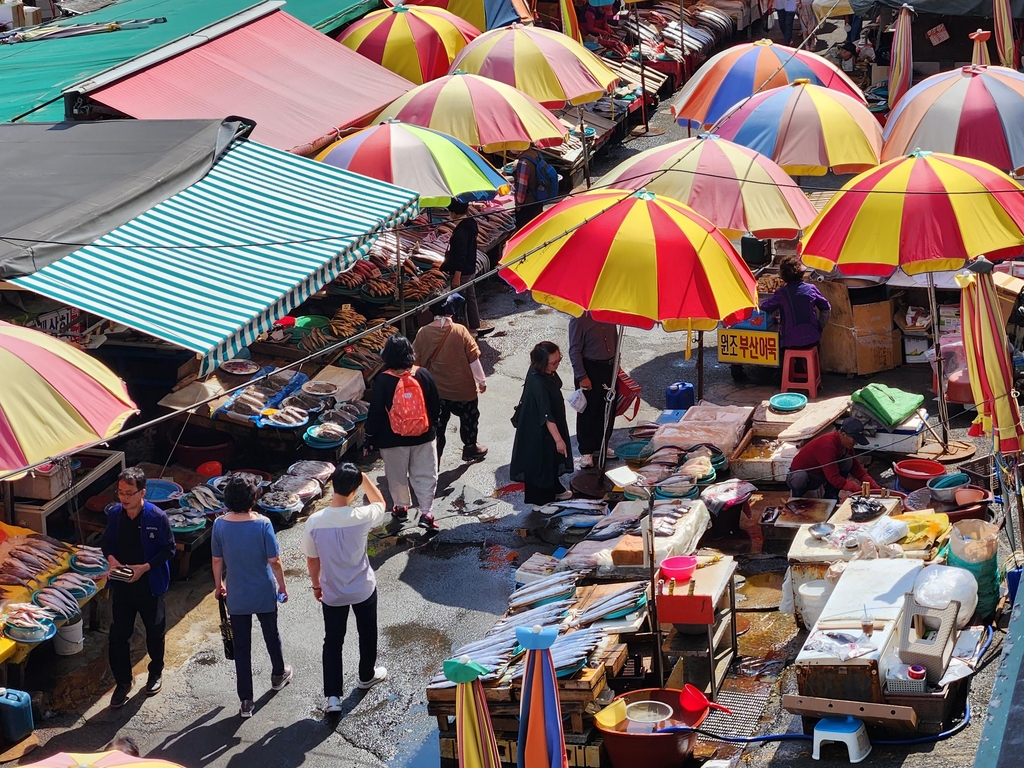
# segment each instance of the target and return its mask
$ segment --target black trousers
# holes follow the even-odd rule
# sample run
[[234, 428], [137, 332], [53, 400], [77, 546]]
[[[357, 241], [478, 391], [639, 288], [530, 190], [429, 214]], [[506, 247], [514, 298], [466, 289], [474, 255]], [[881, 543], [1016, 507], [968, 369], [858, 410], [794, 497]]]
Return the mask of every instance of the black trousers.
[[563, 493], [565, 489], [561, 482], [557, 482], [555, 486], [550, 488], [534, 485], [527, 482], [524, 485], [524, 503], [540, 506], [549, 504], [555, 500], [557, 495]]
[[[322, 604], [325, 628], [322, 657], [324, 681], [324, 695], [341, 697], [343, 693], [343, 669], [342, 654], [350, 605], [332, 606]], [[373, 594], [365, 600], [351, 606], [355, 619], [358, 636], [359, 658], [358, 676], [360, 681], [368, 681], [373, 678], [377, 657], [377, 593], [375, 589]]]
[[166, 624], [164, 596], [153, 596], [146, 576], [142, 576], [142, 581], [131, 584], [112, 584], [112, 621], [108, 638], [108, 653], [110, 667], [117, 685], [130, 685], [133, 680], [130, 643], [134, 630], [136, 615], [141, 617], [145, 629], [147, 652], [150, 658], [148, 669], [150, 680], [162, 676], [164, 664], [165, 632]]
[[[596, 361], [583, 358], [584, 368], [591, 383], [591, 389], [585, 393], [587, 405], [583, 413], [578, 413], [576, 419], [578, 444], [580, 455], [600, 452], [603, 432], [610, 438], [614, 425], [614, 418], [610, 419], [605, 431], [604, 426], [606, 387], [611, 387], [613, 380], [613, 361]], [[579, 387], [580, 379], [575, 379], [575, 387]]]
[[[251, 657], [252, 653], [252, 622], [253, 614], [231, 614], [230, 619], [234, 642], [234, 661], [236, 673], [236, 689], [240, 701], [254, 700]], [[277, 610], [272, 612], [255, 614], [259, 621], [264, 639], [272, 664], [272, 675], [280, 676], [285, 673], [285, 665], [283, 657], [282, 643], [277, 624]]]
[[[478, 330], [481, 325], [475, 284], [462, 285], [457, 289], [466, 301], [465, 305], [457, 320], [471, 330]], [[475, 278], [475, 274], [463, 275], [462, 280], [469, 281]]]
[[539, 202], [525, 204], [516, 208], [516, 226], [517, 230], [523, 227], [543, 212], [543, 203]]
[[460, 419], [460, 437], [465, 447], [473, 446], [477, 443], [479, 427], [479, 406], [478, 399], [466, 402], [440, 399], [440, 413], [437, 425], [437, 453], [439, 460], [443, 452], [446, 441], [446, 429], [452, 414]]

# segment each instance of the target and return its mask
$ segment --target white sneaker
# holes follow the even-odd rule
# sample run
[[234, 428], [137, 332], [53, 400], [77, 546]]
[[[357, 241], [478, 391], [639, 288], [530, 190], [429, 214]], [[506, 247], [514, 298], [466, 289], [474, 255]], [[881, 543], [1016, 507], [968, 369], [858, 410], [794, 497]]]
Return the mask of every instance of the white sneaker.
[[580, 469], [589, 468], [594, 467], [594, 459], [592, 455], [588, 454], [584, 454], [580, 460]]
[[563, 492], [556, 495], [555, 498], [556, 501], [567, 501], [573, 498], [573, 490], [567, 490]]
[[384, 681], [387, 677], [387, 669], [383, 666], [377, 666], [374, 671], [374, 676], [369, 681], [357, 680], [357, 688], [364, 690], [368, 690], [379, 683]]
[[325, 713], [338, 713], [342, 711], [342, 706], [340, 698], [336, 696], [331, 696], [327, 698], [325, 709]]

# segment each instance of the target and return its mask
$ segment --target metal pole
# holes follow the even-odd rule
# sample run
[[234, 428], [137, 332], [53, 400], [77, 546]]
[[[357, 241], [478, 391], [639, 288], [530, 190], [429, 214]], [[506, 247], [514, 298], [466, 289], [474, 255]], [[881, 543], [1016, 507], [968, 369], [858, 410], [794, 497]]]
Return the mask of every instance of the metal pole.
[[928, 290], [933, 333], [936, 370], [937, 390], [941, 428], [943, 452], [949, 451], [948, 408], [944, 386], [943, 365], [941, 351], [938, 310], [933, 273], [928, 272]]
[[616, 397], [616, 389], [621, 349], [624, 331], [624, 326], [619, 326], [615, 354], [613, 360], [613, 366], [611, 386], [605, 394], [605, 410], [601, 446], [597, 466], [599, 470], [599, 474], [603, 476], [607, 459], [608, 437], [609, 426], [614, 418], [613, 409]]
[[646, 101], [646, 83], [644, 59], [642, 48], [642, 36], [640, 33], [640, 27], [638, 10], [638, 6], [634, 3], [634, 17], [637, 27], [637, 40], [638, 60], [640, 68], [641, 90], [641, 107], [645, 133], [650, 133]]
[[[396, 240], [397, 276], [397, 290], [400, 314], [405, 314], [405, 307], [403, 281], [403, 257], [400, 236], [396, 228], [392, 230]], [[408, 336], [406, 319], [404, 316], [400, 321], [400, 330], [403, 336]]]
[[583, 114], [583, 107], [578, 105], [579, 128], [582, 145], [584, 168], [586, 186], [589, 190], [591, 186], [591, 177], [589, 165], [589, 148], [587, 143], [586, 130]]
[[657, 607], [657, 570], [655, 548], [655, 539], [653, 518], [655, 498], [653, 489], [649, 488], [648, 508], [647, 555], [649, 567], [649, 575], [651, 595], [652, 599], [648, 601], [654, 637], [656, 645], [654, 655], [655, 672], [659, 688], [663, 688], [665, 684], [662, 639]]
[[696, 394], [698, 403], [703, 399], [704, 377], [704, 331], [698, 331], [697, 370], [697, 385]]

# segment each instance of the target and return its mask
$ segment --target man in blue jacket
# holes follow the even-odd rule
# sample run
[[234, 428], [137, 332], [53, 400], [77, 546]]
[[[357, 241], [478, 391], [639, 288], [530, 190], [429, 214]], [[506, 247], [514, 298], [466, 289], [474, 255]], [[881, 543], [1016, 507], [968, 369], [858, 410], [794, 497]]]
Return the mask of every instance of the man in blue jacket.
[[175, 543], [168, 516], [153, 504], [145, 501], [146, 477], [140, 468], [132, 467], [119, 474], [117, 494], [120, 502], [108, 511], [102, 546], [103, 551], [112, 569], [127, 567], [133, 572], [127, 581], [109, 580], [112, 597], [112, 623], [109, 633], [109, 663], [117, 685], [109, 703], [112, 708], [121, 707], [127, 702], [133, 683], [130, 643], [137, 614], [141, 616], [145, 628], [147, 649], [150, 659], [145, 693], [152, 696], [161, 690], [164, 655], [165, 616], [164, 597], [170, 583], [170, 561], [175, 552]]

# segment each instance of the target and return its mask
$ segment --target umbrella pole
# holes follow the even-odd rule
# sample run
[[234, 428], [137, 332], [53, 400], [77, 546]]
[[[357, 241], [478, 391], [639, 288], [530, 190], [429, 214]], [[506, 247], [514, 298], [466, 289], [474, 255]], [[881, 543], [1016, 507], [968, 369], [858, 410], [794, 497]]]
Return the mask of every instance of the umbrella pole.
[[640, 71], [641, 93], [641, 110], [643, 122], [643, 130], [641, 131], [639, 126], [632, 131], [632, 135], [650, 135], [655, 136], [664, 134], [664, 130], [659, 128], [651, 129], [649, 123], [649, 118], [646, 100], [646, 71], [643, 52], [642, 51], [642, 36], [640, 32], [640, 26], [638, 8], [635, 3], [633, 7], [634, 13], [634, 18], [637, 28], [637, 40], [638, 60]]
[[587, 143], [586, 130], [583, 114], [583, 108], [580, 104], [578, 107], [579, 127], [582, 145], [585, 181], [588, 190], [591, 186], [591, 177], [589, 163], [589, 148]]
[[404, 317], [405, 311], [405, 307], [403, 283], [403, 257], [400, 237], [397, 230], [392, 230], [396, 240], [397, 278], [397, 288], [399, 307], [399, 311], [402, 316], [400, 323], [400, 330], [403, 336], [408, 336], [406, 318]]
[[651, 598], [648, 602], [655, 644], [654, 656], [654, 669], [657, 680], [658, 688], [665, 688], [664, 666], [662, 644], [663, 642], [657, 607], [657, 570], [655, 548], [655, 537], [653, 520], [655, 501], [654, 490], [649, 488], [648, 506], [647, 515], [648, 519], [647, 542], [647, 556], [649, 567], [649, 575]]
[[614, 418], [613, 407], [616, 399], [618, 374], [620, 359], [620, 354], [624, 332], [624, 326], [619, 325], [614, 359], [611, 386], [605, 394], [605, 409], [600, 453], [597, 463], [599, 475], [603, 476], [604, 471], [607, 460], [608, 437], [609, 427]]
[[941, 426], [942, 444], [944, 452], [949, 450], [948, 409], [945, 392], [939, 328], [939, 319], [933, 272], [928, 272], [928, 291], [933, 333], [936, 368], [937, 391]]
[[697, 372], [697, 389], [696, 394], [698, 403], [703, 399], [704, 377], [704, 331], [697, 331], [698, 339], [697, 360], [696, 364]]

